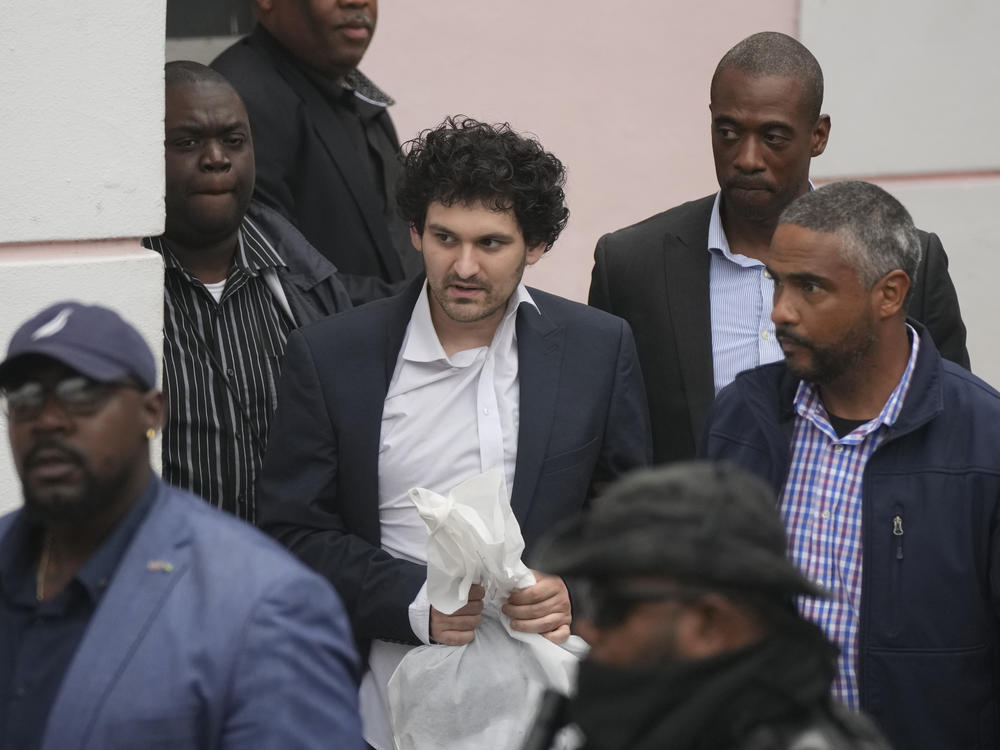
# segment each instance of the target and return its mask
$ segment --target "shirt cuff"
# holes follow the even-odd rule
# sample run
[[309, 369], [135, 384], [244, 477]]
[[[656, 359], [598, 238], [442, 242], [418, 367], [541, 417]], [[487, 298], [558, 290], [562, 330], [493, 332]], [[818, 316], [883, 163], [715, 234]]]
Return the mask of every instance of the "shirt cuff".
[[414, 634], [420, 642], [426, 645], [430, 645], [430, 605], [427, 592], [427, 585], [426, 580], [408, 607], [409, 623]]

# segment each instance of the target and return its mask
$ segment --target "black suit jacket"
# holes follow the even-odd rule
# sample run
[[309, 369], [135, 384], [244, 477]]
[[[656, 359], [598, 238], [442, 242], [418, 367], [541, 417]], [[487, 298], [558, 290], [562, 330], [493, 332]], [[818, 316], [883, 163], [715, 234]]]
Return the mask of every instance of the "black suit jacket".
[[[402, 294], [348, 311], [293, 332], [288, 339], [276, 411], [258, 484], [258, 503], [264, 528], [334, 584], [344, 600], [361, 645], [373, 638], [416, 643], [406, 611], [426, 578], [425, 566], [392, 557], [380, 548], [378, 469], [381, 422], [384, 400], [423, 279], [419, 279]], [[631, 332], [623, 320], [532, 288], [539, 311], [521, 304], [516, 321], [520, 399], [518, 449], [511, 504], [522, 530], [528, 556], [539, 537], [559, 521], [579, 511], [597, 486], [649, 461], [651, 452], [646, 404]]]
[[[355, 304], [393, 293], [407, 276], [412, 276], [423, 267], [414, 248], [398, 248], [393, 245], [382, 208], [382, 200], [340, 120], [322, 94], [266, 30], [258, 25], [250, 35], [238, 41], [217, 57], [211, 65], [230, 81], [243, 100], [249, 116], [255, 149], [256, 167], [255, 198], [279, 211], [299, 229], [309, 242], [335, 264]], [[398, 150], [398, 138], [387, 111], [376, 119]]]
[[[589, 298], [590, 304], [626, 319], [633, 330], [647, 392], [653, 436], [654, 461], [658, 463], [693, 458], [714, 394], [710, 307], [708, 233], [714, 194], [676, 207], [631, 226], [603, 236], [597, 244]], [[938, 236], [921, 231], [922, 257], [909, 305], [909, 315], [925, 324], [943, 357], [969, 368], [965, 327], [962, 320], [956, 292], [948, 272], [948, 260]]]

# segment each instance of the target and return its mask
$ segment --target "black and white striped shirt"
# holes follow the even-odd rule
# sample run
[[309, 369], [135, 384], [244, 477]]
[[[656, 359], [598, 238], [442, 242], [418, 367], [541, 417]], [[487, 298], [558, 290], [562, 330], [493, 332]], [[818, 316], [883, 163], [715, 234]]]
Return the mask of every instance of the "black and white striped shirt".
[[168, 482], [198, 494], [212, 504], [251, 522], [255, 521], [254, 482], [261, 463], [270, 418], [276, 406], [276, 389], [288, 333], [295, 325], [266, 282], [264, 274], [285, 264], [254, 224], [245, 218], [239, 232], [238, 249], [218, 303], [202, 282], [188, 272], [174, 257], [163, 237], [147, 238], [144, 244], [163, 255], [165, 268], [163, 381], [167, 404], [167, 420], [163, 437], [163, 476]]

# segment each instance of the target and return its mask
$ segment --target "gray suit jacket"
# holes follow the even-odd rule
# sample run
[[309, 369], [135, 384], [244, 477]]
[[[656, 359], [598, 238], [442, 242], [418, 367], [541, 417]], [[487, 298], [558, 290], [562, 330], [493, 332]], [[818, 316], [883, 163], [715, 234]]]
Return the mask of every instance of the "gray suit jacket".
[[[69, 666], [48, 718], [43, 750], [104, 750], [118, 748], [233, 748], [262, 749], [363, 748], [357, 708], [358, 660], [341, 603], [333, 590], [258, 531], [208, 506], [203, 500], [158, 480], [154, 502], [125, 552]], [[19, 510], [0, 519], [0, 543], [19, 514]]]
[[[677, 206], [636, 224], [603, 236], [597, 245], [589, 299], [590, 304], [626, 319], [632, 328], [646, 386], [653, 438], [654, 462], [659, 463], [693, 458], [714, 394], [710, 308], [708, 230], [715, 194]], [[965, 329], [956, 293], [948, 272], [948, 260], [938, 236], [921, 231], [922, 258], [909, 304], [909, 315], [925, 324], [943, 357], [969, 368]]]

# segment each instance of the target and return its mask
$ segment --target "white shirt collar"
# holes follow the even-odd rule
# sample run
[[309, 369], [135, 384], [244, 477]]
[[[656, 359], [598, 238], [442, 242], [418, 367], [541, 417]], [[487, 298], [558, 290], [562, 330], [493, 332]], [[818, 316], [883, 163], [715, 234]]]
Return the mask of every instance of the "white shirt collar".
[[[432, 321], [428, 293], [428, 286], [426, 282], [422, 287], [411, 316], [400, 356], [407, 361], [418, 362], [450, 361], [439, 340]], [[513, 329], [513, 320], [520, 305], [524, 303], [539, 309], [522, 281], [510, 297], [504, 317], [498, 327], [497, 332], [511, 330], [511, 334], [516, 340], [516, 333]], [[498, 337], [494, 333], [494, 343]]]

